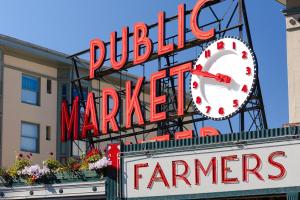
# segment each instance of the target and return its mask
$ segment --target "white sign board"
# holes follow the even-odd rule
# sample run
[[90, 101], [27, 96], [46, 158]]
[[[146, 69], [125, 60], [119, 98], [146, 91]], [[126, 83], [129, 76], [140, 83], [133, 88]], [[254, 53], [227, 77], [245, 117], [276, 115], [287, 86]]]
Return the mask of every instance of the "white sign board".
[[202, 149], [176, 152], [172, 149], [168, 152], [151, 155], [128, 155], [124, 157], [123, 173], [123, 197], [128, 198], [136, 198], [158, 196], [166, 196], [192, 194], [197, 194], [223, 192], [287, 187], [300, 186], [300, 161], [298, 152], [300, 152], [300, 140], [289, 141], [260, 144], [218, 148], [204, 150]]

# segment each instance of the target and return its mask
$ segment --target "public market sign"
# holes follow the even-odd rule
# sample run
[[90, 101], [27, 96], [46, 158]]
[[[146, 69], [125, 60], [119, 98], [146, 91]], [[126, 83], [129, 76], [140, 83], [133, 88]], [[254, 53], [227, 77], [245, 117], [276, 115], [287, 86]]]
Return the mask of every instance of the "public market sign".
[[191, 150], [181, 149], [176, 152], [165, 150], [165, 152], [159, 150], [152, 154], [149, 152], [140, 152], [137, 156], [137, 152], [123, 156], [123, 177], [122, 184], [124, 198], [135, 198], [161, 196], [184, 195], [239, 191], [278, 188], [299, 186], [299, 180], [294, 177], [299, 177], [300, 160], [295, 152], [300, 152], [300, 144], [299, 140], [290, 141], [245, 145], [243, 148], [240, 146], [219, 147], [211, 149], [197, 149], [196, 145]]
[[[191, 95], [196, 109], [204, 116], [211, 119], [220, 120], [231, 117], [239, 111], [247, 101], [251, 94], [256, 81], [256, 62], [251, 49], [244, 43], [238, 39], [230, 38], [222, 38], [210, 44], [202, 53], [195, 64], [188, 62], [174, 66], [170, 66], [166, 69], [153, 73], [150, 78], [150, 94], [149, 123], [156, 123], [160, 121], [166, 120], [167, 113], [164, 111], [158, 111], [157, 106], [166, 104], [166, 95], [157, 96], [156, 91], [159, 86], [156, 82], [168, 76], [177, 76], [178, 83], [177, 96], [177, 117], [184, 116], [185, 80], [185, 74], [192, 71], [191, 84]], [[133, 28], [133, 41], [130, 42], [133, 46], [133, 61], [128, 61], [129, 54], [129, 28], [125, 26], [122, 30], [122, 52], [121, 57], [117, 60], [117, 32], [112, 32], [110, 36], [110, 45], [107, 45], [100, 39], [95, 39], [90, 42], [90, 69], [89, 76], [90, 80], [94, 79], [101, 71], [100, 70], [106, 58], [107, 50], [107, 46], [109, 46], [110, 59], [110, 63], [113, 70], [118, 71], [124, 69], [129, 63], [135, 65], [143, 64], [153, 55], [163, 56], [177, 49], [185, 48], [185, 43], [186, 15], [185, 4], [178, 5], [178, 35], [177, 44], [173, 43], [165, 44], [165, 12], [159, 12], [158, 17], [158, 30], [157, 34], [158, 42], [157, 49], [154, 50], [154, 46], [152, 40], [148, 35], [149, 29], [145, 23], [136, 23]], [[116, 119], [119, 110], [120, 102], [117, 91], [112, 88], [103, 88], [101, 92], [102, 100], [100, 118], [102, 123], [100, 128], [97, 112], [95, 105], [95, 96], [93, 92], [88, 93], [85, 107], [83, 125], [79, 131], [79, 105], [80, 99], [78, 96], [73, 99], [71, 111], [69, 110], [67, 101], [62, 101], [61, 122], [61, 141], [82, 139], [86, 138], [89, 131], [93, 137], [98, 137], [109, 132], [117, 132], [121, 129]], [[144, 126], [146, 119], [144, 118], [139, 100], [139, 96], [145, 77], [138, 77], [133, 89], [133, 82], [128, 80], [125, 84], [125, 127], [121, 128], [132, 129], [132, 116], [135, 115], [138, 125]], [[205, 30], [201, 30], [198, 24], [198, 16], [202, 8], [209, 2], [213, 2], [215, 0], [198, 0], [190, 15], [190, 23], [188, 23], [193, 34], [198, 40], [205, 41], [212, 40], [215, 36], [215, 29]], [[113, 104], [110, 112], [108, 108], [108, 102], [111, 97]], [[192, 135], [187, 134], [189, 138]]]
[[[70, 114], [66, 100], [62, 103], [61, 122], [61, 140], [64, 141], [72, 139], [83, 139], [87, 137], [87, 132], [92, 132], [94, 137], [98, 137], [101, 134], [107, 134], [110, 123], [113, 132], [119, 131], [119, 127], [116, 118], [119, 108], [119, 98], [115, 88], [102, 88], [102, 106], [101, 113], [102, 126], [100, 131], [95, 105], [95, 96], [93, 92], [89, 92], [87, 98], [83, 125], [79, 136], [79, 97], [74, 97]], [[185, 23], [186, 19], [185, 4], [178, 5], [178, 39], [177, 44], [165, 44], [165, 13], [161, 11], [158, 15], [158, 45], [156, 51], [159, 57], [172, 52], [175, 48], [180, 49], [185, 47]], [[136, 65], [146, 62], [153, 53], [153, 44], [151, 39], [148, 35], [148, 26], [144, 23], [136, 23], [133, 28], [133, 59], [133, 64]], [[128, 129], [132, 128], [132, 116], [135, 115], [139, 125], [144, 125], [145, 122], [139, 101], [139, 96], [144, 77], [137, 78], [136, 87], [132, 91], [132, 81], [127, 81], [125, 85], [126, 90], [125, 109], [125, 127]], [[150, 82], [150, 122], [153, 123], [166, 119], [166, 112], [158, 112], [156, 106], [166, 103], [166, 95], [156, 96], [156, 90], [157, 86], [156, 81], [166, 77], [168, 71], [162, 70], [151, 75]], [[118, 62], [116, 57], [117, 45], [116, 32], [112, 32], [110, 36], [110, 63], [112, 68], [117, 71], [121, 70], [128, 64], [129, 44], [128, 37], [129, 39], [128, 27], [122, 28], [122, 54], [121, 58]], [[94, 79], [97, 70], [101, 68], [106, 58], [107, 49], [105, 43], [99, 39], [95, 39], [90, 42], [90, 71], [89, 75], [90, 79]], [[178, 76], [178, 95], [177, 115], [181, 117], [184, 113], [184, 75], [192, 69], [192, 62], [172, 67], [169, 71], [170, 76]], [[199, 0], [192, 11], [189, 24], [192, 32], [199, 40], [209, 40], [215, 36], [215, 30], [213, 29], [206, 31], [200, 29], [197, 22], [199, 13], [204, 5], [212, 0]], [[110, 96], [113, 101], [113, 106], [110, 112], [108, 110], [108, 100]], [[96, 51], [100, 50], [98, 58], [96, 58]], [[143, 47], [143, 53], [140, 51]]]

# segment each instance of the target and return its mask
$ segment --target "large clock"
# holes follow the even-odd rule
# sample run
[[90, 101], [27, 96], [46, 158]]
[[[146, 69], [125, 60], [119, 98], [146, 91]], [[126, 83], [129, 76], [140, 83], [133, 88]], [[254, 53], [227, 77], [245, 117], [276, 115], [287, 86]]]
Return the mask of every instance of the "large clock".
[[256, 59], [252, 50], [246, 43], [239, 39], [229, 37], [225, 37], [217, 40], [209, 44], [207, 48], [204, 50], [196, 61], [191, 72], [191, 94], [195, 107], [201, 114], [210, 119], [217, 120], [223, 120], [233, 116], [246, 104], [251, 95], [256, 83], [257, 69]]

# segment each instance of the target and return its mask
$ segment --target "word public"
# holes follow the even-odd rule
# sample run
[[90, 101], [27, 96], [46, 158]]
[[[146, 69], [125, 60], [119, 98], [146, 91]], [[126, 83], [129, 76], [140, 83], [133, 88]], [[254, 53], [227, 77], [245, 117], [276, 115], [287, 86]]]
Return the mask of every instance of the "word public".
[[[163, 70], [152, 74], [150, 78], [150, 122], [157, 122], [166, 119], [166, 112], [158, 112], [157, 106], [166, 103], [166, 95], [156, 96], [157, 86], [156, 82], [168, 76], [178, 76], [177, 105], [177, 115], [181, 117], [184, 113], [184, 75], [192, 69], [192, 61], [168, 68], [168, 72]], [[178, 6], [178, 37], [177, 44], [171, 43], [165, 45], [165, 12], [158, 12], [158, 39], [157, 52], [158, 56], [162, 56], [175, 50], [175, 48], [180, 49], [185, 47], [186, 12], [184, 3]], [[101, 134], [107, 134], [110, 125], [113, 132], [119, 131], [119, 127], [117, 123], [116, 117], [119, 111], [119, 97], [115, 88], [102, 88], [102, 96], [101, 117], [102, 127]], [[152, 41], [148, 34], [149, 30], [145, 23], [139, 22], [134, 25], [133, 30], [133, 64], [136, 65], [146, 62], [154, 52]], [[138, 77], [134, 90], [132, 87], [132, 81], [127, 81], [125, 85], [126, 98], [125, 101], [125, 127], [128, 129], [132, 127], [132, 117], [134, 113], [139, 125], [144, 125], [145, 122], [140, 105], [139, 96], [144, 79], [144, 77]], [[73, 99], [71, 113], [69, 112], [67, 100], [62, 102], [61, 119], [61, 140], [64, 141], [72, 139], [76, 140], [79, 139], [79, 98], [78, 96]], [[110, 63], [112, 68], [117, 71], [122, 69], [128, 62], [129, 46], [129, 28], [125, 26], [122, 30], [122, 53], [121, 57], [117, 62], [117, 32], [112, 32], [110, 36]], [[95, 96], [93, 92], [89, 92], [87, 99], [84, 114], [84, 118], [80, 136], [82, 139], [86, 137], [88, 132], [92, 132], [94, 137], [100, 136], [100, 132], [95, 105]], [[93, 39], [90, 43], [90, 66], [89, 79], [94, 79], [96, 75], [96, 71], [100, 69], [106, 59], [107, 47], [103, 41], [99, 39]], [[215, 31], [213, 28], [207, 31], [201, 30], [198, 24], [198, 16], [204, 5], [214, 0], [199, 0], [194, 7], [190, 15], [190, 28], [195, 37], [200, 40], [209, 40], [215, 36]], [[108, 102], [110, 97], [113, 102], [113, 107], [109, 112], [108, 108]], [[73, 137], [70, 136], [73, 132]]]
[[[158, 26], [157, 39], [158, 37], [157, 54], [158, 56], [162, 56], [175, 50], [175, 48], [180, 49], [185, 47], [186, 12], [185, 8], [185, 4], [178, 5], [178, 35], [177, 44], [171, 43], [165, 45], [165, 12], [158, 12]], [[149, 59], [153, 52], [153, 43], [151, 39], [148, 34], [149, 32], [148, 26], [144, 23], [140, 22], [134, 25], [133, 30], [133, 64], [136, 65], [141, 64], [145, 62]], [[110, 61], [111, 67], [115, 70], [120, 70], [127, 64], [128, 60], [129, 48], [128, 49], [129, 40], [128, 27], [124, 27], [122, 30], [122, 55], [118, 62], [116, 57], [117, 45], [117, 32], [112, 32], [110, 36]], [[99, 39], [93, 39], [90, 43], [90, 71], [89, 76], [92, 80], [95, 76], [95, 71], [101, 68], [106, 58], [106, 53], [107, 51], [105, 43]], [[207, 40], [213, 38], [215, 35], [215, 29], [211, 29], [207, 31], [202, 31], [198, 25], [198, 17], [201, 10], [207, 3], [215, 1], [213, 0], [199, 0], [194, 7], [190, 15], [190, 27], [191, 31], [196, 38], [200, 40]], [[96, 50], [100, 50], [98, 58], [96, 58]], [[140, 49], [143, 48], [143, 51]]]

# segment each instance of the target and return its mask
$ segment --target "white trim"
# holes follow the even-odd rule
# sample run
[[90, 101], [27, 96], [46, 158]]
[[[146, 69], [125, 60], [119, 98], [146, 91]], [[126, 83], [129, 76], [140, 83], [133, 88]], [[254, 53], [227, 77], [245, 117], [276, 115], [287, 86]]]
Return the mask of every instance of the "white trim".
[[[14, 187], [10, 188], [6, 187], [0, 187], [0, 191], [4, 193], [4, 197], [0, 198], [1, 199], [37, 199], [52, 198], [50, 199], [59, 198], [63, 198], [76, 197], [76, 199], [83, 199], [87, 197], [98, 197], [96, 198], [103, 197], [105, 200], [105, 180], [89, 182], [76, 182], [60, 184], [47, 185], [29, 186]], [[93, 186], [96, 186], [97, 190], [93, 191]], [[63, 193], [59, 193], [59, 189], [63, 189]], [[30, 195], [30, 191], [33, 191], [33, 195]]]

